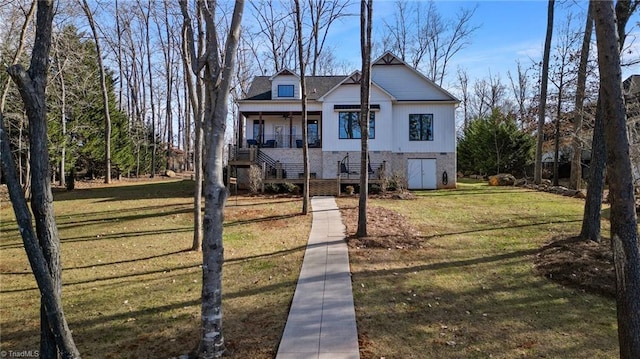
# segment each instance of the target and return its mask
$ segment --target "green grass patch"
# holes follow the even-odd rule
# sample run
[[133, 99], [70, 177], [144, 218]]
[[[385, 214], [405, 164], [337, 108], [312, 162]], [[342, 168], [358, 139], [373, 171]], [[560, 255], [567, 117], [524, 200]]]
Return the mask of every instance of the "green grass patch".
[[[616, 313], [615, 302], [610, 299], [563, 287], [535, 273], [532, 262], [541, 246], [557, 236], [572, 236], [579, 232], [584, 204], [582, 200], [517, 188], [491, 187], [479, 182], [461, 182], [457, 190], [416, 192], [417, 200], [370, 200], [369, 205], [390, 209], [404, 215], [413, 227], [418, 230], [420, 247], [409, 249], [387, 248], [349, 248], [362, 358], [614, 358], [618, 356]], [[341, 197], [337, 202], [344, 208], [357, 206], [356, 200]], [[603, 220], [603, 233], [608, 233], [608, 223]]]
[[[147, 183], [112, 186], [55, 193], [55, 212], [62, 245], [63, 281], [63, 299], [66, 315], [83, 358], [169, 358], [189, 352], [198, 343], [199, 331], [202, 254], [190, 251], [193, 234], [193, 181], [156, 181]], [[230, 358], [273, 358], [283, 330], [299, 272], [310, 227], [310, 216], [300, 216], [301, 200], [297, 198], [232, 197], [227, 202], [225, 226], [225, 256], [223, 293], [224, 327]], [[39, 294], [24, 251], [12, 209], [3, 203], [0, 213], [0, 350], [37, 350], [39, 346]]]

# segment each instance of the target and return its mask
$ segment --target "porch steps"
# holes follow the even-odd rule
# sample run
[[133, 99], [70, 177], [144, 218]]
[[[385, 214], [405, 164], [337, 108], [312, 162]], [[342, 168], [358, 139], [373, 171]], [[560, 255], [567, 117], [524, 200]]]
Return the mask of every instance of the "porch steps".
[[310, 196], [339, 196], [338, 188], [338, 184], [337, 180], [328, 180], [310, 180], [309, 191]]

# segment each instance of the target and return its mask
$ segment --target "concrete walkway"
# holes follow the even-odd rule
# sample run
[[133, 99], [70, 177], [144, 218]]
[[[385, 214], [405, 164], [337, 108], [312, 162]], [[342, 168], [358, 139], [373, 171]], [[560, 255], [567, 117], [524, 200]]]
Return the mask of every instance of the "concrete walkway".
[[339, 210], [333, 197], [313, 197], [311, 201], [313, 218], [311, 231], [300, 274], [285, 328], [279, 347], [276, 359], [359, 359], [359, 351], [347, 246], [345, 240], [345, 228], [342, 222]]

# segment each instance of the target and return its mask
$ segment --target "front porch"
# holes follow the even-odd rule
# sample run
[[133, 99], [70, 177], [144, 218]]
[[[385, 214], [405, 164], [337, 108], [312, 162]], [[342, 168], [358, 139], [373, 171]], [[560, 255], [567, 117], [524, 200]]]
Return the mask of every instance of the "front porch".
[[[290, 149], [303, 147], [303, 140], [302, 113], [291, 111], [267, 111], [263, 112], [243, 112], [241, 115], [245, 122], [245, 126], [239, 126], [246, 129], [246, 134], [239, 133], [239, 141], [240, 147], [249, 147], [254, 146], [260, 148], [286, 148]], [[321, 136], [322, 130], [322, 115], [321, 111], [308, 111], [306, 127], [309, 148], [322, 148], [322, 140]]]

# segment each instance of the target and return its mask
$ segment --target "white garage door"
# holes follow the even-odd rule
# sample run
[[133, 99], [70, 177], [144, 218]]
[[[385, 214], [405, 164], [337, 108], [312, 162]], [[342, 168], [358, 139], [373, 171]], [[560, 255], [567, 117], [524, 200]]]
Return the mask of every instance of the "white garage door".
[[437, 189], [436, 164], [436, 159], [408, 159], [408, 185], [409, 189]]

